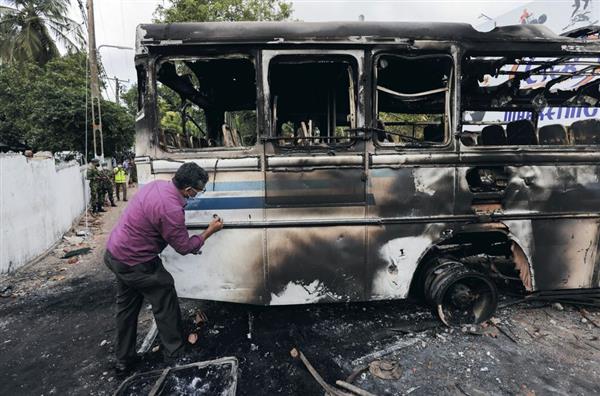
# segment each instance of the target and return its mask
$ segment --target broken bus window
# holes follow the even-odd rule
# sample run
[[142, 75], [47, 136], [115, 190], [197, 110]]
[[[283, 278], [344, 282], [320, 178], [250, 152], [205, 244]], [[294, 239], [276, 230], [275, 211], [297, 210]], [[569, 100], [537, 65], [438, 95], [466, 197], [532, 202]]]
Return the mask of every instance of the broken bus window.
[[464, 60], [463, 97], [462, 107], [463, 127], [460, 141], [467, 146], [512, 146], [516, 145], [551, 146], [600, 145], [600, 122], [598, 118], [600, 103], [600, 72], [599, 59], [591, 57], [502, 57], [468, 56]]
[[274, 59], [270, 66], [269, 75], [272, 109], [272, 117], [279, 146], [308, 146], [317, 147], [351, 143], [356, 125], [356, 89], [354, 60], [349, 58], [299, 58], [295, 56], [281, 56]]
[[377, 133], [376, 137], [379, 144], [398, 145], [424, 144], [431, 145], [442, 144], [447, 141], [448, 129], [447, 123], [449, 111], [449, 91], [452, 67], [452, 58], [445, 55], [428, 55], [416, 57], [411, 57], [395, 55], [380, 55], [376, 61], [377, 83]]
[[241, 148], [254, 145], [256, 141], [256, 82], [254, 65], [248, 58], [219, 58], [193, 59], [185, 58], [164, 60], [159, 66], [157, 74], [157, 102], [161, 145], [167, 149]]

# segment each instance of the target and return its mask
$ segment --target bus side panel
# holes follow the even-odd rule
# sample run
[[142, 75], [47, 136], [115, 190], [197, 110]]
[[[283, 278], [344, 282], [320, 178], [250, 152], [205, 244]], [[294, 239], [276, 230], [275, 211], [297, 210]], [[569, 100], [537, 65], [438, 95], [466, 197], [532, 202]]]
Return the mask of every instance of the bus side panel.
[[532, 221], [532, 227], [534, 243], [533, 262], [536, 289], [540, 290], [571, 289], [596, 287], [593, 283], [593, 277], [597, 261], [597, 249], [600, 219], [554, 219], [552, 220], [538, 220]]
[[[267, 236], [268, 287], [271, 305], [281, 305], [341, 301], [360, 301], [364, 299], [366, 264], [365, 256], [366, 228], [364, 224], [366, 194], [364, 172], [362, 165], [363, 157], [357, 154], [332, 158], [323, 155], [308, 159], [283, 154], [279, 157], [271, 159], [268, 163], [271, 170], [265, 171], [266, 185], [266, 217], [268, 225]], [[320, 164], [305, 167], [305, 161], [337, 161], [336, 166]], [[292, 164], [291, 169], [277, 164], [276, 160], [281, 164]]]
[[407, 167], [371, 168], [368, 189], [373, 198], [368, 205], [368, 218], [377, 218], [390, 224], [379, 226], [368, 226], [368, 269], [369, 277], [366, 291], [367, 299], [377, 300], [386, 299], [399, 299], [407, 297], [414, 273], [422, 257], [440, 237], [442, 231], [446, 228], [446, 224], [436, 222], [436, 217], [451, 218], [454, 208], [455, 171], [453, 166], [435, 167]]
[[[200, 255], [189, 255], [183, 256], [174, 251], [171, 247], [167, 247], [161, 255], [166, 269], [172, 274], [179, 297], [220, 301], [259, 304], [264, 303], [263, 233], [262, 229], [224, 229], [207, 239]], [[200, 234], [203, 230], [195, 230], [190, 234]]]
[[[495, 167], [502, 170], [508, 182], [503, 192], [498, 195], [498, 205], [492, 206], [499, 220], [504, 215], [518, 216], [523, 218], [505, 222], [523, 246], [532, 262], [535, 290], [547, 290], [597, 287], [594, 277], [600, 265], [597, 255], [599, 228], [599, 219], [594, 217], [599, 212], [600, 192], [600, 167], [593, 165], [534, 165]], [[459, 191], [457, 197], [457, 214], [472, 214], [477, 194], [470, 190], [466, 175], [470, 168], [461, 167], [458, 172], [459, 182]], [[577, 216], [591, 216], [587, 218], [577, 218]]]
[[365, 226], [321, 226], [319, 227], [299, 227], [273, 228], [267, 230], [268, 250], [268, 279], [271, 305], [281, 305], [329, 302], [362, 301], [364, 297], [365, 275]]
[[414, 217], [448, 216], [453, 214], [454, 206], [454, 167], [412, 167], [390, 168], [371, 168], [368, 187], [370, 199], [368, 203], [368, 217], [374, 218], [401, 217], [409, 216]]
[[369, 273], [367, 289], [367, 300], [403, 299], [407, 297], [415, 271], [423, 257], [427, 252], [440, 237], [442, 231], [448, 226], [442, 223], [432, 223], [428, 224], [397, 224], [382, 226], [368, 226]]
[[458, 171], [459, 187], [457, 198], [457, 214], [473, 214], [472, 205], [476, 196], [470, 189], [467, 180], [467, 172], [474, 168], [489, 169], [493, 168], [500, 169], [501, 176], [507, 180], [507, 185], [499, 195], [499, 201], [502, 213], [515, 213], [548, 214], [565, 212], [580, 213], [598, 213], [600, 206], [600, 167], [593, 165], [540, 165], [506, 166], [495, 165], [487, 166], [460, 167]]
[[[180, 297], [245, 303], [263, 304], [265, 296], [264, 239], [264, 183], [262, 174], [259, 170], [247, 171], [217, 171], [216, 182], [214, 173], [209, 170], [210, 179], [206, 186], [206, 192], [198, 199], [191, 200], [186, 207], [186, 223], [190, 229], [190, 234], [201, 234], [206, 225], [212, 220], [214, 214], [218, 215], [233, 228], [225, 228], [208, 239], [202, 249], [202, 254], [182, 256], [169, 247], [162, 254], [164, 265], [174, 277], [176, 289]], [[166, 179], [171, 178], [171, 173], [156, 174], [157, 178]]]
[[518, 220], [504, 221], [509, 228], [510, 232], [520, 244], [528, 258], [532, 261], [533, 285], [535, 290], [553, 290], [598, 287], [593, 279], [598, 267], [598, 243], [600, 220], [596, 219], [558, 219]]

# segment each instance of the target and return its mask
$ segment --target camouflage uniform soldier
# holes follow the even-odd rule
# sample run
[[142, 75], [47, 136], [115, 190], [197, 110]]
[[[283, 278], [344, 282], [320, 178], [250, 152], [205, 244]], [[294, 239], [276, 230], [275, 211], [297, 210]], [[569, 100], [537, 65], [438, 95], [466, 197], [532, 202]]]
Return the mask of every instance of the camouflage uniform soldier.
[[103, 204], [107, 193], [112, 207], [117, 206], [114, 201], [113, 193], [114, 189], [113, 180], [113, 173], [108, 169], [100, 170], [100, 193]]
[[102, 208], [103, 202], [103, 198], [100, 193], [100, 170], [98, 169], [99, 161], [98, 159], [92, 159], [89, 167], [87, 171], [87, 179], [89, 180], [90, 192], [90, 202], [92, 210], [92, 213], [102, 212], [106, 211]]

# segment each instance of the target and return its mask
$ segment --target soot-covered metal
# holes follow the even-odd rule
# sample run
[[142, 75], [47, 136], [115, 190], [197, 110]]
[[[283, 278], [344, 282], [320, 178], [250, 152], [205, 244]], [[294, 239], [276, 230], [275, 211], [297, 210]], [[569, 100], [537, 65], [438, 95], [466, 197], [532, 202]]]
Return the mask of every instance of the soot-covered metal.
[[600, 44], [587, 40], [557, 36], [540, 26], [511, 26], [484, 33], [462, 24], [368, 23], [222, 23], [142, 25], [138, 28], [137, 64], [141, 100], [136, 125], [137, 166], [141, 184], [170, 177], [183, 161], [195, 161], [211, 173], [205, 196], [187, 205], [186, 218], [191, 233], [199, 232], [216, 212], [225, 219], [226, 227], [207, 242], [201, 258], [183, 257], [168, 249], [162, 255], [175, 280], [179, 294], [184, 297], [275, 305], [420, 297], [434, 305], [441, 319], [450, 324], [485, 320], [495, 310], [498, 287], [510, 287], [528, 292], [599, 287], [600, 166]]

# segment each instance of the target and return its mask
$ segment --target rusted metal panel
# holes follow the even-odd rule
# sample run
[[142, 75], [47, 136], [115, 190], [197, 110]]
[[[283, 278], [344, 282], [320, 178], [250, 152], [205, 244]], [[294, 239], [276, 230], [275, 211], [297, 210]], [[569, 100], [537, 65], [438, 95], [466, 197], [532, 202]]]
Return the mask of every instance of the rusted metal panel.
[[343, 227], [307, 227], [272, 229], [267, 229], [268, 259], [268, 288], [270, 295], [269, 304], [274, 305], [298, 304], [320, 302], [364, 301], [364, 291], [367, 277], [365, 263], [365, 226], [345, 226]]
[[377, 227], [369, 226], [368, 231], [368, 257], [367, 300], [398, 299], [407, 298], [415, 270], [427, 251], [441, 238], [442, 233], [448, 226], [443, 223], [434, 223], [432, 224], [412, 224], [390, 225]]
[[532, 221], [532, 235], [534, 251], [532, 259], [537, 290], [573, 289], [594, 287], [593, 282], [594, 269], [597, 265], [597, 251], [599, 219], [590, 219], [586, 220], [576, 219], [564, 219], [562, 220], [540, 220]]
[[[500, 213], [508, 214], [515, 213], [534, 215], [538, 214], [581, 213], [598, 213], [598, 204], [600, 197], [600, 167], [589, 164], [577, 164], [533, 165], [511, 166], [509, 161], [502, 162], [490, 162], [484, 166], [478, 165], [479, 169], [499, 169], [506, 181], [506, 185], [502, 187], [498, 193], [498, 201], [501, 205]], [[474, 168], [459, 167], [458, 172], [459, 188], [457, 194], [457, 213], [469, 213], [474, 200], [478, 193], [471, 190], [467, 180], [467, 172]]]
[[[362, 169], [338, 169], [309, 170], [294, 172], [266, 172], [266, 198], [265, 203], [268, 208], [295, 207], [317, 207], [332, 206], [336, 207], [355, 206], [365, 206], [365, 182]], [[343, 209], [337, 212], [343, 217]]]
[[389, 217], [449, 216], [453, 215], [454, 211], [455, 171], [450, 167], [403, 167], [398, 169], [384, 168], [371, 169], [369, 176], [369, 194], [374, 198], [369, 203], [368, 213], [370, 217], [384, 218]]

